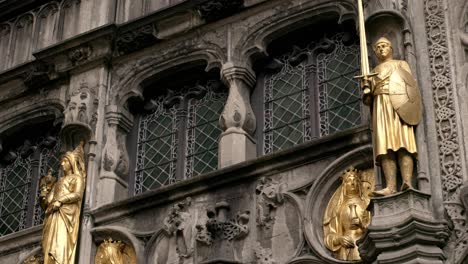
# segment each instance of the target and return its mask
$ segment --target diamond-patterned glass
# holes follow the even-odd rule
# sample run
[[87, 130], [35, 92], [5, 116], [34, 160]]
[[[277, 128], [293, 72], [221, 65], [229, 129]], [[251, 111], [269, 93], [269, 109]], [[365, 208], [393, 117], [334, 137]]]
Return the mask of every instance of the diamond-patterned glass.
[[[358, 73], [359, 67], [359, 51], [358, 44], [344, 44], [345, 34], [340, 32], [331, 38], [324, 38], [320, 41], [311, 43], [302, 50], [296, 47], [293, 52], [284, 55], [275, 59], [275, 67], [280, 65], [280, 70], [276, 73], [266, 75], [264, 86], [264, 111], [263, 150], [265, 154], [287, 148], [311, 140], [313, 131], [323, 136], [356, 126], [361, 123], [361, 116], [360, 91], [357, 80], [352, 77]], [[309, 94], [317, 96], [317, 102], [311, 102]], [[316, 47], [333, 47], [333, 49], [321, 50]], [[318, 118], [317, 125], [310, 122]], [[320, 126], [315, 130], [313, 126]], [[297, 61], [302, 58], [302, 62]], [[312, 79], [315, 83], [310, 83]]]
[[22, 159], [18, 152], [18, 158], [11, 164], [5, 168], [1, 169], [0, 190], [0, 236], [15, 232], [24, 228], [25, 227], [26, 215], [31, 184], [32, 169], [30, 157]]
[[330, 134], [357, 126], [361, 123], [361, 107], [360, 100], [361, 96], [358, 81], [353, 78], [359, 71], [359, 48], [357, 44], [346, 46], [342, 43], [342, 35], [336, 35], [333, 39], [336, 45], [334, 51], [328, 54], [321, 54], [318, 64], [319, 97], [322, 98], [320, 106], [320, 119], [321, 127], [320, 132], [321, 136]]
[[305, 65], [291, 66], [287, 59], [283, 59], [285, 64], [283, 68], [279, 73], [273, 74], [266, 79], [265, 85], [264, 104], [265, 108], [264, 139], [264, 154], [269, 153], [286, 148], [305, 141], [309, 136], [310, 131], [307, 127], [309, 126], [309, 97], [307, 89], [306, 70]]
[[162, 100], [158, 100], [158, 105], [155, 111], [142, 117], [140, 122], [137, 152], [137, 162], [136, 171], [135, 192], [136, 194], [175, 182], [175, 173], [177, 158], [177, 125], [175, 111], [175, 107], [167, 109], [163, 106]]
[[217, 169], [218, 163], [218, 143], [219, 137], [222, 132], [218, 124], [219, 117], [223, 109], [227, 97], [227, 93], [216, 93], [210, 90], [208, 90], [205, 96], [201, 99], [194, 99], [190, 100], [188, 121], [187, 140], [187, 151], [185, 177], [188, 178]]

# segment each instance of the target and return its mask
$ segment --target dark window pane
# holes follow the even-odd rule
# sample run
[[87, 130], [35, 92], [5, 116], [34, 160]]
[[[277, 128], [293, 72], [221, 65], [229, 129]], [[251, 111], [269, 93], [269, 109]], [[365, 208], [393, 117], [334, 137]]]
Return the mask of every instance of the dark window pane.
[[144, 116], [140, 119], [137, 152], [137, 159], [135, 189], [136, 194], [174, 182], [175, 178], [177, 157], [177, 127], [175, 111], [175, 106], [168, 109], [164, 108], [162, 99], [160, 99], [157, 104], [156, 110], [152, 113]]
[[218, 125], [220, 116], [227, 98], [227, 93], [223, 92], [213, 92], [208, 84], [206, 88], [206, 93], [202, 99], [190, 99], [188, 121], [188, 128], [186, 136], [187, 140], [186, 161], [185, 178], [188, 178], [217, 169], [218, 163], [218, 143], [220, 135], [222, 131]]
[[0, 236], [8, 234], [25, 228], [26, 216], [28, 201], [31, 185], [31, 178], [32, 174], [30, 157], [22, 158], [18, 152], [18, 158], [11, 164], [1, 170], [0, 201]]

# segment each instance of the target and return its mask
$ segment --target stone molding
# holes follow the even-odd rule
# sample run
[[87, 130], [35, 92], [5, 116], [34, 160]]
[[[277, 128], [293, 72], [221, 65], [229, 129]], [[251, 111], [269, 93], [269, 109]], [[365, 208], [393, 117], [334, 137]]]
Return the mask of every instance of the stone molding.
[[96, 225], [101, 225], [116, 219], [135, 212], [188, 197], [206, 190], [228, 185], [234, 182], [237, 182], [254, 177], [273, 171], [279, 171], [302, 164], [311, 162], [317, 159], [321, 159], [328, 155], [348, 149], [358, 149], [364, 145], [369, 144], [370, 140], [370, 135], [367, 128], [357, 128], [347, 132], [321, 138], [292, 148], [281, 152], [270, 155], [261, 159], [253, 160], [209, 173], [201, 176], [146, 192], [144, 194], [121, 201], [116, 202], [110, 205], [105, 205], [95, 209], [90, 212]]
[[467, 239], [468, 241], [468, 229], [465, 210], [460, 201], [460, 188], [463, 182], [463, 168], [459, 134], [457, 111], [455, 104], [454, 97], [456, 93], [453, 87], [453, 79], [451, 71], [447, 68], [450, 63], [450, 59], [447, 40], [446, 10], [443, 0], [424, 0], [425, 11], [426, 27], [428, 39], [429, 52], [432, 86], [434, 101], [434, 105], [439, 153], [441, 168], [440, 174], [442, 179], [442, 186], [444, 205], [447, 213], [454, 225], [454, 230], [456, 238], [455, 254], [455, 259], [456, 263], [460, 263], [462, 256], [468, 248]]
[[446, 243], [450, 235], [448, 224], [444, 221], [436, 220], [432, 217], [431, 208], [430, 195], [418, 191], [410, 188], [409, 190], [385, 197], [372, 198], [369, 207], [373, 215], [369, 226], [361, 239], [357, 241], [360, 254], [366, 263], [398, 263], [443, 263], [446, 257], [442, 250]]

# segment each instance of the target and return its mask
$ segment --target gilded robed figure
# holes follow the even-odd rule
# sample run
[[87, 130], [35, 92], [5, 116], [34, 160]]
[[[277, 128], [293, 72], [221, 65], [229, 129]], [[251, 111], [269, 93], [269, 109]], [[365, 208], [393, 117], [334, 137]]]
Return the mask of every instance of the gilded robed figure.
[[368, 177], [362, 177], [367, 175], [358, 171], [351, 167], [345, 171], [341, 177], [342, 181], [341, 185], [334, 194], [328, 204], [324, 217], [323, 225], [324, 231], [324, 244], [332, 252], [334, 257], [341, 260], [353, 261], [357, 261], [361, 260], [356, 242], [363, 234], [365, 230], [370, 223], [371, 217], [370, 212], [366, 210], [370, 201], [368, 188], [366, 186], [373, 186], [373, 174], [367, 174]]
[[73, 264], [75, 260], [76, 245], [77, 243], [80, 219], [80, 212], [85, 185], [85, 178], [86, 176], [85, 167], [83, 144], [83, 141], [74, 151], [70, 151], [65, 153], [61, 160], [61, 166], [63, 171], [63, 175], [57, 182], [49, 170], [49, 175], [43, 177], [40, 182], [41, 194], [41, 204], [45, 212], [45, 218], [43, 226], [43, 231], [42, 246], [44, 258], [44, 264]]
[[417, 159], [417, 151], [414, 127], [420, 122], [422, 110], [421, 101], [419, 90], [413, 77], [409, 66], [406, 61], [393, 59], [393, 50], [391, 42], [385, 38], [380, 38], [374, 45], [374, 52], [380, 63], [373, 70], [374, 76], [370, 79], [366, 85], [371, 87], [368, 93], [364, 92], [364, 103], [372, 106], [374, 142], [374, 153], [376, 165], [381, 166], [386, 180], [386, 188], [372, 193], [376, 196], [384, 196], [396, 193], [396, 181], [398, 167], [402, 178], [401, 191], [412, 187], [412, 179], [414, 159]]

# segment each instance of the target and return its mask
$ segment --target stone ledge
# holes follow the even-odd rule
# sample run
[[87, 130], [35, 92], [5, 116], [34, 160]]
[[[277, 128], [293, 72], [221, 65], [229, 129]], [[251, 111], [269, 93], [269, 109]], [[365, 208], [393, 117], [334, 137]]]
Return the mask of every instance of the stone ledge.
[[441, 248], [444, 246], [450, 235], [448, 226], [445, 221], [437, 220], [432, 217], [430, 205], [430, 195], [418, 191], [413, 189], [408, 190], [385, 197], [372, 198], [369, 206], [370, 210], [373, 215], [371, 223], [364, 234], [361, 239], [357, 241], [360, 254], [366, 263], [441, 263], [445, 260], [445, 256]]
[[25, 248], [25, 247], [29, 247], [40, 244], [42, 236], [42, 225], [32, 227], [10, 234], [0, 237], [0, 244], [2, 245], [0, 248], [0, 256], [6, 255], [15, 252], [19, 251]]
[[253, 182], [258, 177], [275, 173], [315, 161], [371, 143], [370, 132], [367, 127], [360, 127], [329, 136], [316, 139], [304, 144], [268, 155], [263, 156], [256, 159], [244, 162], [202, 175], [153, 190], [149, 191], [137, 196], [108, 205], [93, 209], [89, 212], [94, 218], [96, 226], [132, 214], [138, 211], [164, 204], [167, 204], [182, 198], [194, 195], [237, 182], [252, 180]]

